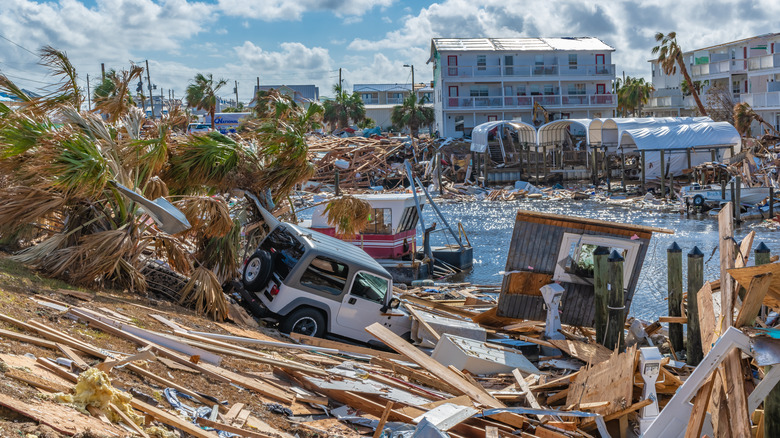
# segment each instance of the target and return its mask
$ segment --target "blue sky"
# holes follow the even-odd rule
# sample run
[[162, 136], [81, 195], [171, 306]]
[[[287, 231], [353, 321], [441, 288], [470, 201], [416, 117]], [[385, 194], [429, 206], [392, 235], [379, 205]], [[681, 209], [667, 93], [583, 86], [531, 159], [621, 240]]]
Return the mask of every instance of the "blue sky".
[[[347, 88], [356, 83], [409, 83], [409, 69], [402, 64], [415, 64], [415, 78], [418, 82], [431, 80], [431, 66], [427, 64], [431, 37], [520, 37], [595, 36], [617, 49], [613, 57], [618, 73], [648, 78], [650, 53], [655, 32], [677, 31], [680, 44], [688, 50], [780, 30], [771, 19], [780, 15], [780, 1], [710, 1], [647, 0], [643, 1], [579, 0], [555, 0], [544, 2], [500, 0], [444, 0], [437, 2], [385, 0], [0, 0], [0, 35], [33, 52], [45, 44], [68, 52], [86, 88], [86, 76], [99, 77], [101, 61], [107, 68], [126, 69], [131, 61], [149, 60], [152, 82], [181, 96], [186, 85], [198, 71], [231, 81], [220, 94], [231, 95], [234, 80], [239, 82], [239, 100], [248, 100], [258, 75], [262, 84], [317, 84], [322, 95], [328, 95], [341, 67]], [[32, 90], [51, 80], [32, 54], [0, 37], [0, 71]]]

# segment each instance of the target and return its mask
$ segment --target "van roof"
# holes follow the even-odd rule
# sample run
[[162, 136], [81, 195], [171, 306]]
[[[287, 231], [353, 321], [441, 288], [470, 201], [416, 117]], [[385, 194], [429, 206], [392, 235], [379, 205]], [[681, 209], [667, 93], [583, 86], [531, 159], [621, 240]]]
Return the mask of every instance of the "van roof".
[[350, 243], [326, 235], [313, 230], [288, 223], [283, 223], [287, 228], [303, 238], [301, 240], [304, 245], [320, 254], [344, 260], [348, 260], [350, 264], [355, 265], [361, 269], [381, 275], [387, 278], [392, 278], [392, 275], [373, 258], [361, 249]]

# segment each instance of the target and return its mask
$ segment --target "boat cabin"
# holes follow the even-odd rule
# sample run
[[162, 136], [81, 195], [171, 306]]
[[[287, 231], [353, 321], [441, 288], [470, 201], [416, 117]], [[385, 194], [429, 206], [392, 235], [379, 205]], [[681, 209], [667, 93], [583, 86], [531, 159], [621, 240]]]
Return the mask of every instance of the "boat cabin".
[[[419, 218], [413, 194], [408, 193], [398, 194], [376, 194], [354, 195], [358, 198], [367, 201], [371, 206], [371, 211], [367, 227], [355, 238], [350, 241], [360, 247], [371, 256], [377, 259], [399, 259], [406, 254], [413, 254], [417, 251], [415, 246], [416, 230]], [[316, 207], [312, 215], [311, 228], [321, 233], [331, 236], [335, 236], [336, 228], [328, 224], [325, 210], [327, 206], [323, 204]], [[424, 197], [418, 196], [421, 207], [424, 202]]]

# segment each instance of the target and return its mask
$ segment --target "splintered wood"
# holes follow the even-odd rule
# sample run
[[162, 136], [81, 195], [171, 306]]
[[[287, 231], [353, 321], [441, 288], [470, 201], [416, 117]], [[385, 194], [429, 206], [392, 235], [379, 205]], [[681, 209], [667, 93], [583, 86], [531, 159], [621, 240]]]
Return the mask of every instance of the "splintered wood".
[[569, 387], [569, 392], [565, 403], [575, 410], [587, 403], [608, 402], [608, 405], [594, 408], [594, 411], [605, 416], [622, 410], [632, 405], [634, 371], [635, 367], [636, 346], [630, 348], [624, 353], [613, 352], [609, 360], [582, 369], [576, 379]]

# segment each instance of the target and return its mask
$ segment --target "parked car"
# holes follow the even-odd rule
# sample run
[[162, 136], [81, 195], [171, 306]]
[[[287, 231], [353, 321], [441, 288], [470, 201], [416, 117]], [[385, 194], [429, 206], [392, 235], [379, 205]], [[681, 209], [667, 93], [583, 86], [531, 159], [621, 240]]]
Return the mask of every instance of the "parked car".
[[195, 123], [190, 123], [187, 128], [187, 133], [207, 132], [211, 131], [211, 128], [209, 124]]
[[332, 237], [288, 223], [278, 223], [244, 264], [242, 279], [243, 289], [242, 294], [246, 307], [258, 316], [271, 316], [278, 320], [280, 330], [285, 333], [293, 332], [311, 336], [322, 337], [329, 334], [369, 344], [378, 343], [364, 328], [378, 321], [398, 335], [409, 339], [411, 335], [411, 319], [407, 313], [398, 308], [401, 301], [393, 296], [392, 277], [379, 263], [358, 247]]

